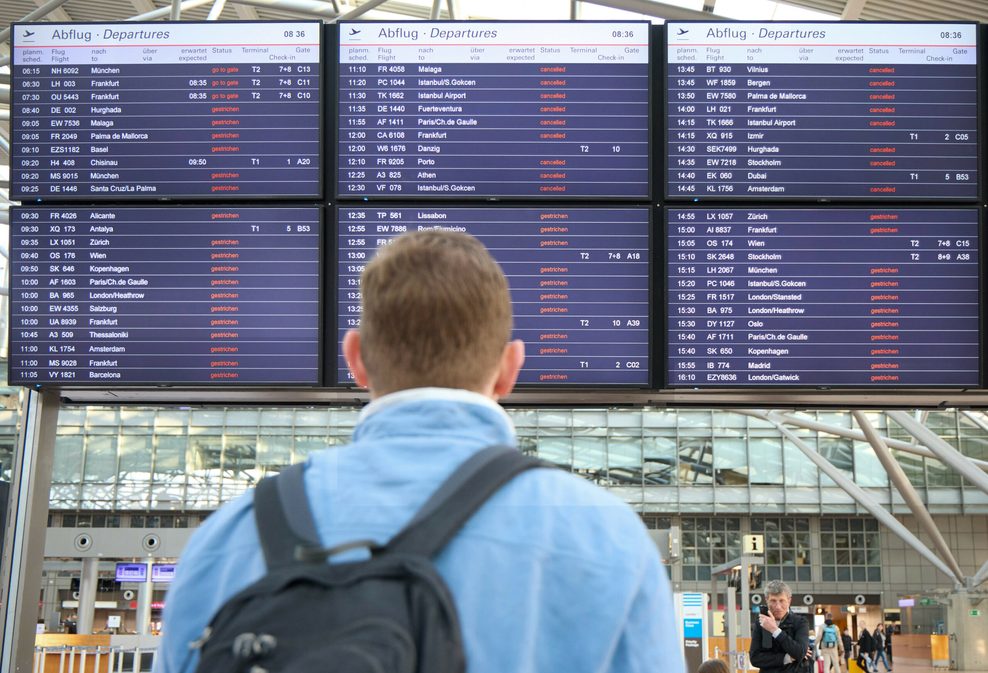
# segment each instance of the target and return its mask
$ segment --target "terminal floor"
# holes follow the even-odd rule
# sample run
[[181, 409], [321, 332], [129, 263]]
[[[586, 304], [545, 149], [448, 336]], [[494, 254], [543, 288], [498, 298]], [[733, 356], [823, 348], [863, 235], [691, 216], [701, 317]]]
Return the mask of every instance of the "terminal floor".
[[[933, 673], [936, 671], [944, 671], [948, 669], [935, 668], [927, 661], [923, 661], [911, 659], [893, 660], [893, 673]], [[988, 673], [988, 669], [969, 669], [968, 673]], [[880, 662], [878, 668], [881, 673], [886, 671]], [[853, 672], [856, 667], [852, 667]]]

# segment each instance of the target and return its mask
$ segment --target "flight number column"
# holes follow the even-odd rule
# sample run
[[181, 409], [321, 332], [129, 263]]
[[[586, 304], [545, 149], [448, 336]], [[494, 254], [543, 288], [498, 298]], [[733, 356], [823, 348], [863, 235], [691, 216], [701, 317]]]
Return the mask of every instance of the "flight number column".
[[363, 195], [402, 194], [404, 187], [402, 182], [416, 152], [414, 145], [408, 145], [415, 140], [407, 131], [405, 114], [408, 109], [406, 99], [406, 64], [349, 64], [340, 64], [340, 179], [342, 195]]
[[735, 305], [743, 292], [744, 258], [736, 252], [733, 238], [737, 229], [732, 212], [684, 211], [671, 211], [668, 226], [668, 314], [667, 318], [669, 385], [680, 386], [721, 383], [727, 385], [735, 384], [741, 380], [731, 361], [741, 350], [742, 340], [737, 333], [745, 327], [745, 318]]
[[[735, 65], [683, 64], [669, 64], [671, 77], [667, 103], [670, 126], [668, 132], [668, 151], [669, 163], [667, 193], [671, 196], [733, 196], [735, 191], [735, 172], [741, 169], [737, 158], [744, 131], [732, 116], [739, 105], [738, 81], [734, 74]], [[707, 84], [701, 82], [705, 77]]]
[[90, 164], [89, 129], [82, 125], [88, 111], [88, 69], [84, 76], [80, 66], [38, 65], [14, 68], [14, 115], [11, 166], [12, 180], [17, 187], [13, 196], [23, 198], [42, 197], [52, 195], [72, 195], [80, 193], [79, 181]]

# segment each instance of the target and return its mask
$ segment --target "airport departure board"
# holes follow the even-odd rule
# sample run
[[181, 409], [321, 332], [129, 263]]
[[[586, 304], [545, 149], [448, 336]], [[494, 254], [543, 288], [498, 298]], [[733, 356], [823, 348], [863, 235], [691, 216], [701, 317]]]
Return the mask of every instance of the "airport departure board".
[[9, 382], [14, 385], [62, 385], [255, 384], [320, 384], [320, 209], [316, 207], [107, 207], [23, 207], [11, 209], [11, 284]]
[[[339, 340], [347, 330], [360, 326], [360, 273], [377, 248], [403, 232], [427, 229], [444, 229], [472, 234], [485, 244], [508, 278], [514, 311], [514, 336], [526, 342], [526, 361], [518, 380], [519, 384], [650, 387], [649, 349], [650, 319], [649, 261], [650, 217], [649, 208], [496, 208], [379, 206], [338, 208]], [[340, 383], [352, 383], [344, 359], [339, 355], [338, 374]]]
[[677, 199], [774, 199], [975, 200], [979, 197], [977, 24], [775, 23], [707, 23], [671, 22], [667, 24], [666, 106], [667, 142], [666, 197]]
[[173, 23], [21, 24], [13, 25], [11, 198], [23, 201], [293, 198], [322, 196], [321, 153], [320, 22], [266, 23]]
[[338, 197], [384, 197], [465, 199], [490, 198], [563, 199], [595, 198], [644, 199], [650, 198], [649, 162], [649, 24], [645, 22], [470, 22], [340, 23], [338, 98]]
[[890, 387], [978, 386], [980, 342], [979, 222], [977, 208], [905, 209], [870, 208], [782, 209], [754, 208], [672, 208], [667, 211], [667, 383], [672, 387], [857, 386]]

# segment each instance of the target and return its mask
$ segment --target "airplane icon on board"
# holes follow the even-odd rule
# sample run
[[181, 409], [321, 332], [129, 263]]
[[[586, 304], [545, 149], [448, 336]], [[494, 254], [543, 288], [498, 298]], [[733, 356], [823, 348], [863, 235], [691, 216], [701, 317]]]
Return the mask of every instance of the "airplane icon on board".
[[25, 30], [23, 36], [25, 38], [34, 36], [35, 32], [33, 31]]
[[351, 28], [350, 32], [350, 36], [352, 36], [356, 35], [361, 32], [360, 30], [353, 28]]
[[678, 31], [677, 36], [685, 35], [685, 34], [689, 32], [688, 29], [683, 28], [679, 28]]

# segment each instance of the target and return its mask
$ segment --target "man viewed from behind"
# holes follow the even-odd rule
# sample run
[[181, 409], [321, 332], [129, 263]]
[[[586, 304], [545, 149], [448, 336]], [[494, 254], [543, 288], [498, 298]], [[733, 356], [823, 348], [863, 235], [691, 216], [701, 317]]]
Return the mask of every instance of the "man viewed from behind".
[[832, 616], [828, 613], [823, 625], [817, 630], [816, 637], [817, 647], [824, 661], [823, 673], [841, 673], [840, 659], [844, 657], [844, 646], [839, 629], [832, 620]]
[[[363, 272], [361, 327], [346, 334], [342, 350], [357, 384], [368, 388], [371, 400], [360, 416], [350, 444], [311, 454], [304, 470], [305, 489], [321, 543], [330, 548], [359, 539], [384, 544], [403, 528], [434, 491], [459, 465], [488, 445], [516, 443], [512, 423], [496, 401], [511, 391], [524, 359], [523, 343], [511, 340], [511, 305], [505, 276], [481, 244], [467, 235], [427, 230], [402, 236], [381, 250]], [[560, 470], [534, 469], [521, 473], [492, 496], [433, 560], [453, 595], [469, 673], [590, 672], [683, 671], [668, 582], [655, 547], [636, 514], [611, 494]], [[264, 558], [259, 547], [251, 492], [215, 512], [190, 539], [166, 602], [163, 643], [156, 662], [157, 673], [194, 671], [199, 656], [194, 643], [224, 601], [265, 574]]]
[[805, 671], [813, 656], [812, 650], [809, 646], [809, 628], [806, 619], [789, 611], [792, 593], [788, 585], [780, 580], [772, 580], [765, 585], [765, 601], [767, 605], [767, 613], [760, 614], [757, 621], [753, 624], [749, 658], [752, 665], [764, 673], [795, 673]]

